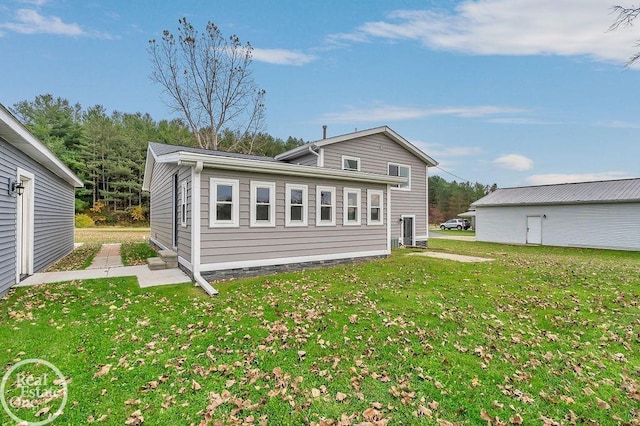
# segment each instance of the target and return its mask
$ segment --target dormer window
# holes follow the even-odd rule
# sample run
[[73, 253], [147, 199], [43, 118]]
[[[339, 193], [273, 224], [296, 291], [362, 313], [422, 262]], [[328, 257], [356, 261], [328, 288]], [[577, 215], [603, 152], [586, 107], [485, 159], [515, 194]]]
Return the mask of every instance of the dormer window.
[[360, 165], [360, 158], [356, 157], [346, 156], [342, 155], [342, 169], [344, 170], [359, 171], [361, 170]]

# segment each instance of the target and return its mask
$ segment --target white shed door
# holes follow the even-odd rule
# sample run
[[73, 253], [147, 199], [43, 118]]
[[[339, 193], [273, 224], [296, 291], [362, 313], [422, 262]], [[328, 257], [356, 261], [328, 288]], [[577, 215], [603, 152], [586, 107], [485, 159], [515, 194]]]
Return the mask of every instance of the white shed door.
[[542, 221], [540, 216], [527, 216], [527, 234], [526, 243], [529, 244], [538, 244], [538, 245], [542, 243]]

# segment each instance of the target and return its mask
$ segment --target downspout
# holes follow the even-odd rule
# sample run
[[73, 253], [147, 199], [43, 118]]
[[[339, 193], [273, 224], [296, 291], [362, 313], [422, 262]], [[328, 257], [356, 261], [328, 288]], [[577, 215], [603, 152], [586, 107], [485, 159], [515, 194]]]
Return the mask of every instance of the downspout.
[[324, 149], [320, 148], [320, 152], [317, 152], [313, 149], [318, 147], [314, 145], [311, 145], [307, 147], [309, 152], [317, 157], [317, 159], [316, 163], [317, 167], [324, 167], [324, 161], [323, 150]]
[[192, 272], [195, 282], [207, 292], [210, 296], [218, 294], [218, 291], [207, 281], [200, 275], [201, 259], [201, 210], [200, 200], [201, 198], [201, 173], [203, 169], [203, 161], [198, 161], [192, 168], [192, 185], [191, 208], [192, 229], [191, 242], [191, 260]]

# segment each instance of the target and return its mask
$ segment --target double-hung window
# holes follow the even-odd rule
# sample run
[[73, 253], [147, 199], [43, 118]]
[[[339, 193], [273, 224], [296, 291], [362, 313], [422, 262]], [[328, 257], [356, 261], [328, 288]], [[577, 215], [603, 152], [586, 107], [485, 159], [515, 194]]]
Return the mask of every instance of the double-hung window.
[[187, 224], [187, 183], [188, 182], [184, 181], [181, 184], [181, 193], [180, 212], [181, 226], [186, 228]]
[[239, 181], [230, 179], [210, 178], [210, 194], [209, 227], [239, 227]]
[[379, 190], [368, 190], [367, 194], [368, 218], [367, 225], [381, 225], [384, 223], [383, 214], [383, 191]]
[[308, 189], [307, 185], [285, 184], [286, 202], [285, 226], [307, 226], [307, 221]]
[[398, 164], [392, 163], [388, 163], [388, 176], [396, 176], [408, 178], [406, 182], [399, 184], [394, 187], [395, 188], [408, 191], [411, 189], [411, 167], [407, 165]]
[[251, 192], [250, 197], [251, 208], [250, 221], [252, 227], [275, 227], [275, 183], [271, 182], [262, 182], [252, 181], [250, 187]]
[[361, 170], [360, 165], [360, 158], [356, 157], [348, 156], [344, 155], [340, 158], [342, 158], [342, 169], [345, 170], [359, 171]]
[[344, 214], [343, 225], [360, 225], [361, 221], [360, 207], [361, 203], [361, 193], [360, 189], [348, 188], [344, 188], [343, 197], [343, 210]]
[[336, 226], [336, 191], [335, 187], [317, 186], [316, 189], [316, 226]]

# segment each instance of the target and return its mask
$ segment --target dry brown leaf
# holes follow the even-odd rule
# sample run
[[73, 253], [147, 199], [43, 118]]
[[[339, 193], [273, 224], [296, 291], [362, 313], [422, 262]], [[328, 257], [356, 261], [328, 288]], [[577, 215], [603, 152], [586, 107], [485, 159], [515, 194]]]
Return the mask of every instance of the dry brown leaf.
[[597, 403], [598, 406], [603, 409], [608, 410], [611, 408], [609, 404], [601, 399], [596, 397]]
[[519, 414], [516, 414], [508, 420], [512, 424], [518, 425], [523, 424], [524, 420], [523, 419]]
[[192, 386], [191, 386], [193, 390], [197, 391], [201, 389], [202, 388], [200, 384], [194, 380], [192, 378]]
[[344, 401], [347, 397], [347, 395], [341, 392], [338, 392], [336, 395], [336, 401], [340, 402]]
[[109, 373], [109, 372], [111, 368], [112, 364], [107, 364], [103, 366], [102, 366], [100, 370], [96, 373], [93, 376], [93, 378], [103, 377], [104, 376]]

